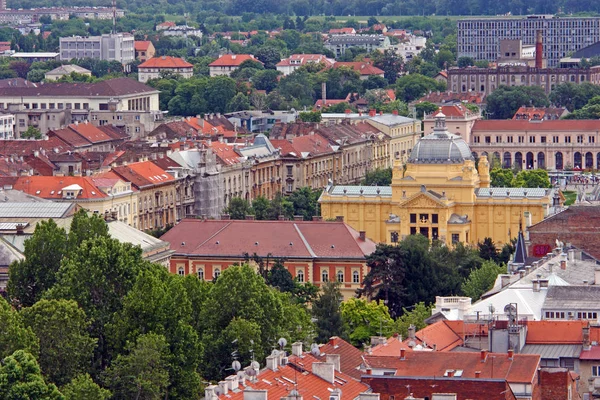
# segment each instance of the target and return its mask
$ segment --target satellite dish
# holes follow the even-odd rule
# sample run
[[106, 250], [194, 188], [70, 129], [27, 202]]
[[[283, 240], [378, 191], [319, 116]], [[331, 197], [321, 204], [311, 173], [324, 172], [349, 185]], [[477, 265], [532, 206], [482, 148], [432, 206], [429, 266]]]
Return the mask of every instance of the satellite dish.
[[236, 372], [240, 370], [241, 368], [241, 363], [238, 361], [236, 360], [232, 362], [232, 369], [236, 371]]
[[251, 368], [247, 370], [246, 373], [249, 376], [255, 376], [257, 375], [257, 371], [254, 369]]
[[512, 316], [516, 315], [516, 307], [512, 304], [507, 304], [504, 308], [504, 313], [510, 316]]
[[316, 356], [320, 356], [320, 351], [319, 346], [315, 343], [314, 342], [311, 346], [311, 351], [310, 351], [312, 355]]
[[260, 364], [256, 361], [252, 361], [250, 365], [252, 368], [252, 369], [256, 370], [260, 368]]
[[274, 349], [271, 354], [273, 356], [277, 356], [279, 355], [279, 351], [275, 349]]
[[278, 340], [278, 345], [279, 343], [280, 348], [284, 348], [287, 344], [287, 340], [283, 337]]

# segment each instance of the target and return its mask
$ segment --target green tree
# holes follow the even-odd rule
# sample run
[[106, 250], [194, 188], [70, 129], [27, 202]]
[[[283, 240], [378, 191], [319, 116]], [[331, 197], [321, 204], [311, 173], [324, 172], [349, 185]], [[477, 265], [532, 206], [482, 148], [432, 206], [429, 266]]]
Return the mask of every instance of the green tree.
[[317, 343], [324, 343], [328, 341], [331, 336], [343, 336], [344, 332], [344, 326], [341, 313], [340, 306], [343, 298], [340, 289], [340, 283], [336, 282], [327, 282], [322, 285], [322, 290], [317, 299], [313, 302], [312, 309], [313, 316], [316, 318]]
[[87, 211], [81, 208], [73, 217], [69, 231], [67, 245], [67, 253], [74, 251], [86, 240], [102, 237], [109, 238], [108, 226], [102, 216], [94, 214], [89, 215]]
[[499, 274], [506, 273], [506, 268], [502, 266], [498, 266], [494, 261], [485, 261], [482, 266], [482, 267], [476, 270], [472, 271], [467, 280], [461, 286], [462, 293], [466, 296], [471, 297], [472, 301], [477, 301], [482, 295], [493, 287], [495, 281]]
[[305, 111], [299, 113], [298, 118], [303, 122], [321, 122], [321, 112], [319, 111]]
[[420, 102], [415, 105], [417, 116], [419, 118], [423, 118], [425, 114], [429, 114], [434, 112], [438, 110], [438, 106], [435, 104], [428, 102]]
[[514, 176], [512, 170], [508, 169], [498, 168], [493, 168], [490, 172], [490, 183], [492, 187], [512, 187], [512, 183]]
[[432, 307], [427, 305], [423, 302], [419, 302], [410, 307], [403, 309], [402, 316], [396, 320], [395, 327], [395, 331], [399, 333], [403, 337], [408, 337], [408, 329], [411, 325], [415, 326], [417, 331], [427, 327], [425, 320], [431, 316], [431, 311]]
[[475, 63], [474, 59], [472, 57], [468, 57], [462, 56], [464, 57], [459, 57], [457, 61], [457, 64], [459, 68], [464, 68], [469, 66], [473, 66]]
[[42, 138], [42, 135], [40, 130], [34, 126], [30, 125], [25, 132], [21, 133], [21, 138], [24, 139], [34, 139], [38, 140]]
[[491, 237], [486, 237], [483, 241], [478, 243], [479, 252], [479, 256], [484, 260], [488, 260], [490, 261], [497, 262], [498, 258], [498, 251]]
[[293, 278], [291, 274], [280, 260], [277, 260], [268, 272], [267, 279], [267, 283], [271, 286], [277, 289], [282, 292], [293, 292], [295, 288], [295, 283]]
[[157, 400], [165, 398], [169, 377], [167, 368], [168, 360], [168, 345], [164, 336], [151, 333], [139, 336], [135, 344], [129, 348], [128, 355], [119, 355], [105, 373], [105, 382], [112, 389], [114, 399], [136, 399]]
[[207, 104], [207, 108], [206, 111], [214, 113], [225, 113], [227, 110], [227, 106], [236, 94], [236, 83], [232, 78], [225, 76], [219, 76], [208, 79], [204, 93], [204, 98]]
[[255, 89], [260, 90], [264, 90], [268, 93], [277, 88], [280, 72], [276, 70], [272, 69], [265, 69], [267, 70], [258, 71], [251, 80]]
[[378, 168], [374, 170], [367, 172], [364, 178], [361, 183], [362, 185], [369, 186], [387, 186], [391, 185], [392, 179], [392, 168], [386, 168], [384, 169]]
[[395, 85], [397, 98], [406, 102], [410, 102], [421, 97], [430, 91], [435, 91], [446, 90], [446, 85], [426, 76], [414, 73], [416, 74], [411, 74], [398, 78]]
[[83, 310], [78, 307], [77, 303], [71, 300], [40, 300], [31, 307], [22, 310], [23, 319], [26, 326], [32, 329], [39, 339], [40, 343], [39, 364], [45, 376], [52, 382], [59, 386], [66, 384], [79, 373], [85, 372], [89, 369], [96, 340], [90, 337], [87, 330], [90, 324]]
[[318, 200], [323, 190], [314, 189], [307, 187], [303, 187], [295, 190], [288, 198], [293, 207], [293, 215], [302, 215], [304, 220], [308, 221], [312, 220], [312, 217], [320, 214]]
[[352, 344], [358, 347], [369, 342], [371, 336], [389, 336], [392, 332], [394, 322], [390, 316], [388, 308], [381, 302], [369, 301], [362, 299], [352, 298], [342, 303], [340, 309], [343, 323], [348, 336]]
[[37, 355], [39, 352], [39, 341], [32, 330], [24, 325], [21, 315], [11, 308], [4, 298], [0, 297], [0, 357], [6, 357], [18, 350], [24, 350], [29, 353]]
[[60, 267], [61, 261], [66, 252], [67, 246], [67, 236], [64, 229], [58, 227], [54, 221], [51, 219], [47, 221], [42, 221], [37, 225], [33, 235], [25, 241], [24, 248], [25, 259], [13, 263], [9, 269], [9, 281], [7, 287], [8, 294], [12, 302], [20, 306], [31, 306], [49, 289], [56, 283], [56, 274]]
[[244, 220], [246, 215], [252, 215], [251, 207], [247, 200], [243, 199], [239, 197], [233, 197], [230, 201], [228, 206], [224, 209], [224, 213], [229, 215], [231, 219], [240, 220]]
[[395, 51], [387, 49], [381, 55], [375, 62], [374, 65], [384, 71], [384, 77], [390, 85], [395, 83], [399, 73], [401, 72], [403, 66], [403, 62], [402, 57], [398, 55]]
[[264, 69], [275, 69], [276, 64], [281, 61], [281, 54], [279, 50], [273, 46], [266, 45], [259, 48], [255, 53], [256, 58], [261, 61], [264, 65]]
[[0, 365], [0, 398], [10, 400], [65, 400], [65, 398], [58, 390], [54, 384], [46, 384], [42, 375], [38, 364], [34, 356], [23, 350], [17, 350], [11, 355], [3, 359]]
[[500, 86], [493, 92], [487, 96], [487, 103], [486, 112], [491, 114], [493, 119], [508, 119], [512, 118], [518, 109], [523, 106], [547, 107], [549, 103], [547, 96], [541, 87], [513, 86]]
[[107, 400], [113, 395], [110, 391], [101, 387], [93, 381], [89, 374], [80, 374], [74, 378], [66, 385], [61, 388], [61, 390], [65, 397], [65, 400]]
[[539, 188], [550, 188], [551, 186], [549, 176], [547, 171], [542, 169], [536, 169], [532, 170], [524, 170], [520, 171], [514, 179], [512, 183], [512, 187]]
[[278, 191], [270, 202], [269, 208], [267, 214], [268, 220], [277, 220], [281, 214], [282, 215], [289, 219], [293, 218], [293, 204]]
[[227, 106], [228, 111], [231, 112], [246, 110], [250, 109], [250, 103], [248, 98], [249, 97], [244, 94], [240, 92], [235, 95], [231, 100]]
[[269, 214], [270, 201], [266, 197], [262, 196], [257, 196], [252, 202], [252, 209], [256, 219], [259, 220], [265, 220], [269, 219]]

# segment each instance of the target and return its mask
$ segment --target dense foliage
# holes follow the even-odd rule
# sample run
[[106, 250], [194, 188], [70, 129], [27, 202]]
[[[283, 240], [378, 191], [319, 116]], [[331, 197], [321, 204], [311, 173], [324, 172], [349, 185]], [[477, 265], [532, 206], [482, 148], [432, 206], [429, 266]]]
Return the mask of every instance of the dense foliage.
[[551, 184], [549, 176], [547, 171], [542, 169], [522, 170], [517, 170], [498, 168], [493, 168], [490, 172], [490, 183], [492, 187], [512, 187], [535, 188], [550, 188]]

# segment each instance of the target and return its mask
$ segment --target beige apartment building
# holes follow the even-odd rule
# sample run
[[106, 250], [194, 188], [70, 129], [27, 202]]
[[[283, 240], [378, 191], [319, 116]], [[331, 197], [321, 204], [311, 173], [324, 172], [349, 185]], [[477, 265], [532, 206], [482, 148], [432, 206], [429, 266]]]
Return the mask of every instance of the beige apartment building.
[[445, 115], [447, 128], [450, 133], [460, 136], [468, 143], [471, 143], [471, 132], [474, 125], [477, 120], [481, 119], [481, 112], [473, 112], [461, 104], [456, 104], [454, 105], [442, 106], [436, 111], [430, 114], [425, 114], [423, 122], [423, 127], [424, 135], [432, 134], [435, 126], [435, 115], [439, 113], [440, 111]]

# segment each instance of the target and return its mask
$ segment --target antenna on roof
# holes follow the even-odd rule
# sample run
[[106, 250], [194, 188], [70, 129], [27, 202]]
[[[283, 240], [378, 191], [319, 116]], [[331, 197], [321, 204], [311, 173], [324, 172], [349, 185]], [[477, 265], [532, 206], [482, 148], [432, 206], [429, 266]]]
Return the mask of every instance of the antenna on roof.
[[116, 0], [112, 0], [112, 4], [113, 20], [113, 34], [116, 34]]

